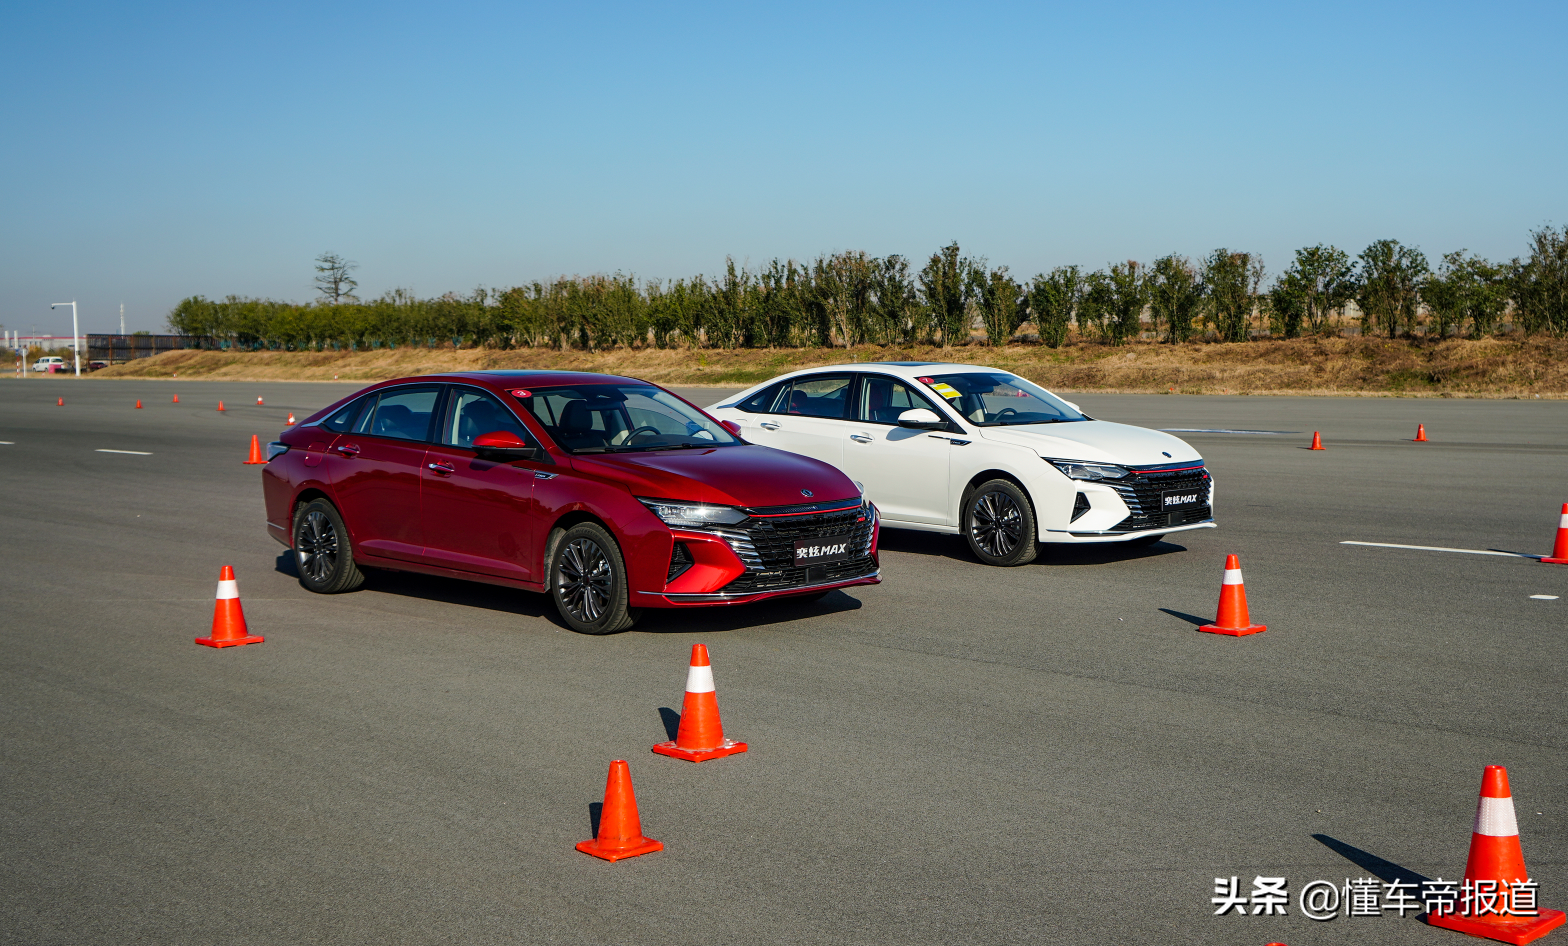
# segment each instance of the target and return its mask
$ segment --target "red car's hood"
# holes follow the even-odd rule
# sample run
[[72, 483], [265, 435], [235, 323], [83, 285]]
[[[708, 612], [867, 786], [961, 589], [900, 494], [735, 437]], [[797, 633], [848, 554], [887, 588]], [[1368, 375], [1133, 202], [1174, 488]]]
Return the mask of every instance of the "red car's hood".
[[623, 481], [635, 496], [753, 507], [775, 506], [858, 498], [859, 492], [851, 480], [835, 467], [811, 458], [757, 445], [748, 445], [672, 451], [573, 456], [573, 467], [584, 472]]

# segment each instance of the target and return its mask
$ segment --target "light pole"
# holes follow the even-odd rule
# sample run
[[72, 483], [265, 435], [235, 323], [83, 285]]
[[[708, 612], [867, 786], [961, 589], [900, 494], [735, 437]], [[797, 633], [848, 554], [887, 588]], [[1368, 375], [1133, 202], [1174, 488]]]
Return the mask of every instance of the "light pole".
[[77, 311], [77, 303], [73, 300], [72, 302], [51, 304], [51, 309], [61, 306], [69, 305], [73, 311], [73, 358], [76, 377], [80, 378], [80, 342], [78, 330]]

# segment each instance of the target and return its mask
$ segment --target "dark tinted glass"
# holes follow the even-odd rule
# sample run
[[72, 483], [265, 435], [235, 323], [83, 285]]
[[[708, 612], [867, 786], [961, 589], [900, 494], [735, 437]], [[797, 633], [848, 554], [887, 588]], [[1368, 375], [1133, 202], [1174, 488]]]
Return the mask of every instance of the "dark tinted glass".
[[321, 427], [334, 432], [340, 433], [348, 431], [352, 426], [361, 409], [368, 403], [374, 400], [373, 398], [361, 398], [352, 402], [321, 423]]
[[775, 412], [775, 405], [778, 401], [782, 390], [787, 387], [787, 383], [780, 383], [768, 387], [738, 405], [741, 410], [754, 413], [770, 413]]
[[367, 410], [361, 415], [354, 427], [355, 432], [396, 439], [422, 441], [428, 439], [431, 416], [440, 389], [436, 387], [400, 388], [387, 389], [381, 392], [373, 409]]
[[858, 420], [879, 424], [896, 425], [900, 414], [908, 410], [921, 408], [931, 410], [941, 416], [932, 403], [904, 382], [890, 377], [875, 375], [864, 375], [862, 379], [856, 414]]
[[771, 412], [825, 418], [844, 418], [852, 376], [847, 375], [816, 375], [796, 379], [791, 384], [786, 398], [774, 407]]
[[440, 443], [463, 448], [472, 448], [474, 439], [483, 434], [499, 431], [511, 433], [526, 443], [532, 444], [533, 440], [515, 417], [495, 397], [473, 388], [459, 387], [453, 389], [449, 408], [439, 437]]

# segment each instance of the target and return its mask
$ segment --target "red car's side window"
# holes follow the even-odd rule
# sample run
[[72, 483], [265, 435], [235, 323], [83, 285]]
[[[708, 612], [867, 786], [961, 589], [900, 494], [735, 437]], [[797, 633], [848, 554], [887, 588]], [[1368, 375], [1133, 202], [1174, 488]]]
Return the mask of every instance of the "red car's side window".
[[455, 387], [437, 440], [443, 444], [467, 449], [472, 447], [475, 438], [487, 433], [502, 431], [515, 435], [525, 443], [531, 444], [535, 441], [513, 415], [501, 402], [491, 395], [473, 388]]
[[355, 425], [353, 432], [401, 440], [425, 441], [429, 438], [431, 416], [441, 389], [435, 387], [393, 388], [381, 392], [374, 407], [364, 411]]

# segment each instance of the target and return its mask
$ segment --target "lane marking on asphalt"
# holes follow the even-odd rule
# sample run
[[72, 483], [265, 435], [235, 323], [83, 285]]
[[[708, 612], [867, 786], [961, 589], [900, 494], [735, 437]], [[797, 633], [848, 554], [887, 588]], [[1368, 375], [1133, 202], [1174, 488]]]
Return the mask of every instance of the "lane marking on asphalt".
[[0, 441], [0, 445], [14, 445], [16, 442], [6, 441]]
[[105, 453], [147, 456], [154, 455], [150, 452], [125, 450], [109, 449], [100, 448], [95, 451]]
[[1414, 550], [1472, 554], [1491, 555], [1509, 557], [1517, 557], [1535, 560], [1539, 560], [1543, 556], [1496, 550], [1480, 550], [1383, 543], [1356, 541], [1343, 541], [1339, 544]]
[[1536, 595], [1531, 595], [1530, 598], [1536, 600], [1558, 600], [1560, 596], [1554, 595], [1549, 595], [1540, 594]]
[[1161, 428], [1162, 432], [1214, 433], [1219, 434], [1262, 435], [1292, 435], [1302, 433], [1298, 431], [1278, 431], [1260, 430], [1226, 429], [1180, 428]]

